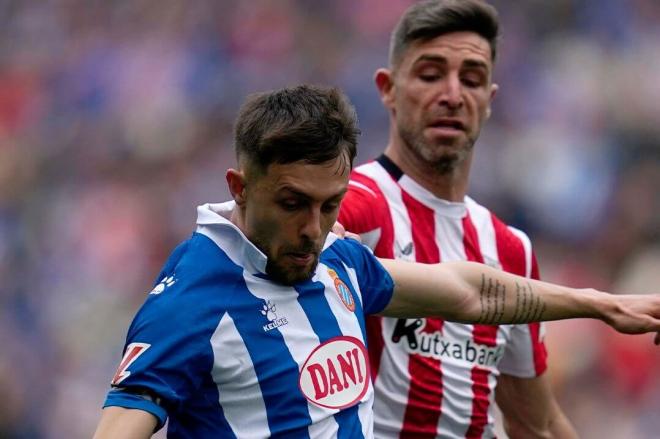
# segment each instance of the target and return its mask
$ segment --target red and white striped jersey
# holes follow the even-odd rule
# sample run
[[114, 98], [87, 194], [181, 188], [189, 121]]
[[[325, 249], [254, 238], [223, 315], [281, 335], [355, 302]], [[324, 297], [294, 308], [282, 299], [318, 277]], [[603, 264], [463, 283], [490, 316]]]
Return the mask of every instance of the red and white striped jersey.
[[[536, 377], [546, 369], [546, 350], [542, 340], [542, 328], [540, 324], [506, 325], [497, 326], [461, 324], [435, 319], [404, 319], [369, 317], [367, 325], [370, 357], [375, 391], [375, 438], [411, 437], [420, 438], [494, 438], [493, 415], [494, 391], [498, 374], [503, 373], [520, 377]], [[528, 277], [538, 278], [538, 269], [529, 238], [522, 232], [506, 225], [487, 209], [468, 197], [462, 203], [450, 202], [437, 198], [406, 175], [384, 155], [377, 160], [358, 167], [353, 171], [348, 192], [341, 205], [339, 220], [347, 230], [360, 234], [363, 240], [380, 257], [395, 258], [426, 263], [461, 260], [475, 261]]]

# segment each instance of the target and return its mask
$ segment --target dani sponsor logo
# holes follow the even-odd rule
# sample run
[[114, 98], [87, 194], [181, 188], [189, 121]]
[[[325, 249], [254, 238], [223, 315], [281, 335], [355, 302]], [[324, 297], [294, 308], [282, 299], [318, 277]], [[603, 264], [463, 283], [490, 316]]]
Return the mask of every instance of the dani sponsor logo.
[[302, 392], [308, 400], [316, 405], [327, 408], [339, 409], [349, 407], [360, 401], [367, 391], [370, 383], [370, 372], [366, 348], [359, 339], [347, 336], [340, 336], [329, 340], [314, 349], [305, 362], [299, 376], [299, 386]]

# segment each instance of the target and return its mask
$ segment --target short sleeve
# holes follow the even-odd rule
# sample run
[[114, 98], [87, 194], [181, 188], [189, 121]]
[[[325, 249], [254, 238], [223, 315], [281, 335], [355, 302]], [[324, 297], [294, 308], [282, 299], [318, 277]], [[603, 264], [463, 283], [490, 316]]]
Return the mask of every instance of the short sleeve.
[[347, 193], [341, 203], [338, 221], [344, 226], [346, 230], [360, 235], [363, 243], [380, 255], [393, 258], [391, 253], [393, 234], [393, 225], [388, 203], [375, 181], [355, 171], [351, 175]]
[[382, 311], [389, 303], [392, 297], [394, 287], [394, 283], [391, 277], [387, 271], [373, 254], [369, 248], [355, 240], [351, 239], [341, 239], [336, 241], [332, 246], [333, 250], [348, 267], [354, 270], [361, 293], [363, 306], [365, 314], [376, 314]]
[[502, 373], [523, 378], [531, 378], [542, 375], [547, 368], [547, 353], [543, 338], [544, 329], [542, 323], [533, 323], [524, 325], [515, 325], [511, 327], [510, 339], [503, 356], [499, 364], [499, 368]]
[[[104, 406], [117, 406], [142, 409], [156, 416], [162, 424], [166, 418], [165, 412], [176, 411], [201, 385], [202, 377], [212, 368], [213, 360], [209, 340], [222, 314], [211, 305], [199, 306], [207, 302], [208, 292], [218, 288], [210, 274], [213, 270], [204, 270], [204, 265], [199, 259], [203, 254], [191, 259], [188, 252], [179, 251], [172, 255], [181, 259], [177, 263], [167, 262], [160, 279], [135, 317], [128, 331], [122, 359], [111, 383], [113, 389], [109, 392]], [[145, 391], [161, 400], [159, 404], [136, 395], [136, 391]]]
[[[510, 339], [499, 366], [501, 372], [510, 375], [523, 378], [531, 378], [539, 376], [544, 373], [547, 368], [547, 351], [544, 341], [545, 327], [543, 322], [518, 325], [513, 325], [511, 328]], [[530, 277], [538, 280], [540, 277], [538, 264], [534, 252], [531, 253], [531, 264]]]

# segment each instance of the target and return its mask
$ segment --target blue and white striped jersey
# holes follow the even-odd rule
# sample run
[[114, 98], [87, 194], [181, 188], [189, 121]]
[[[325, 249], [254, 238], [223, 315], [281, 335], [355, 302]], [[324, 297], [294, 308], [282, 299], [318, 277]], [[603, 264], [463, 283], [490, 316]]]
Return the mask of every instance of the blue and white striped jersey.
[[[123, 359], [113, 380], [105, 405], [142, 409], [155, 415], [162, 427], [169, 415], [168, 438], [255, 438], [276, 437], [299, 438], [372, 438], [372, 415], [373, 393], [366, 345], [364, 315], [378, 313], [389, 303], [393, 289], [392, 279], [367, 248], [355, 241], [338, 239], [330, 233], [321, 254], [319, 264], [312, 279], [290, 287], [271, 282], [265, 273], [266, 257], [226, 217], [233, 207], [233, 202], [198, 207], [198, 228], [191, 238], [177, 247], [165, 265], [155, 286], [129, 328]], [[135, 393], [143, 388], [160, 397], [159, 404]]]

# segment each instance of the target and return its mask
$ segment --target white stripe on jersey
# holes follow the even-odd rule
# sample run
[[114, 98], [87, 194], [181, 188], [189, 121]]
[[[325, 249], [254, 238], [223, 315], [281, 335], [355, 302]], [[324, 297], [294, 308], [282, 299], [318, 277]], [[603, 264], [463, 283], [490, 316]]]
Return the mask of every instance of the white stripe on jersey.
[[[247, 287], [253, 295], [265, 301], [269, 301], [276, 305], [276, 312], [278, 316], [285, 316], [288, 321], [296, 322], [296, 326], [288, 324], [278, 328], [293, 359], [300, 369], [309, 356], [310, 346], [318, 346], [320, 342], [303, 309], [298, 302], [298, 293], [294, 288], [276, 284], [244, 272], [244, 277]], [[313, 423], [319, 423], [310, 427], [310, 437], [322, 437], [322, 432], [327, 431], [336, 433], [338, 426], [332, 416], [339, 411], [335, 409], [325, 409], [308, 402], [308, 410]]]
[[[354, 312], [347, 313], [345, 306], [333, 285], [333, 281], [327, 269], [326, 265], [320, 263], [313, 280], [322, 282], [325, 286], [325, 294], [331, 310], [335, 316], [342, 333], [362, 334], [359, 322]], [[362, 404], [358, 407], [358, 413], [361, 423], [364, 437], [371, 437], [373, 429], [373, 416], [372, 412], [373, 392], [373, 387], [370, 383], [367, 391], [361, 400]], [[342, 264], [344, 268], [348, 273], [351, 284], [357, 295], [361, 305], [362, 303], [362, 296], [354, 269]], [[366, 346], [366, 340], [360, 335], [361, 340]]]
[[[214, 356], [212, 376], [217, 386], [219, 394], [219, 402], [223, 408], [225, 417], [234, 431], [251, 432], [244, 437], [257, 439], [271, 436], [268, 424], [265, 405], [249, 352], [231, 317], [225, 313], [210, 340]], [[223, 369], [240, 371], [241, 372], [230, 380], [220, 381], [226, 374]], [[233, 355], [226, 355], [229, 351]]]
[[[410, 388], [409, 360], [410, 356], [404, 349], [389, 349], [385, 347], [382, 353], [379, 373], [374, 382], [375, 395], [383, 395], [383, 397], [376, 397], [374, 401], [374, 416], [379, 420], [374, 426], [375, 438], [398, 437], [404, 417]], [[391, 343], [390, 337], [398, 320], [393, 318], [383, 318], [382, 323], [382, 334], [386, 344]]]
[[[455, 373], [456, 369], [451, 366], [456, 360], [449, 358], [442, 358], [441, 365], [443, 395], [442, 406], [442, 414], [438, 421], [438, 431], [447, 432], [458, 438], [464, 437], [468, 426], [464, 422], [459, 422], [465, 413], [471, 413], [473, 396], [467, 389], [471, 389], [472, 383], [470, 376], [463, 373]], [[436, 226], [436, 242], [440, 250], [440, 254], [442, 262], [467, 260], [462, 238], [464, 230], [456, 228], [462, 224], [454, 218], [438, 214], [438, 209], [436, 208], [435, 220]], [[458, 340], [472, 338], [472, 325], [444, 322], [442, 333], [445, 338]]]
[[518, 229], [515, 228], [508, 225], [508, 229], [518, 237], [522, 243], [525, 250], [525, 265], [526, 269], [525, 273], [525, 277], [530, 277], [532, 269], [532, 259], [531, 242], [527, 235]]
[[375, 192], [373, 191], [368, 187], [367, 186], [355, 181], [349, 181], [349, 185], [351, 185], [359, 188], [369, 193], [374, 197], [376, 197], [377, 196]]
[[479, 246], [484, 259], [484, 263], [495, 268], [501, 268], [498, 252], [496, 246], [496, 236], [491, 214], [486, 208], [478, 204], [470, 198], [466, 196], [466, 203], [473, 225], [478, 232], [477, 234]]

